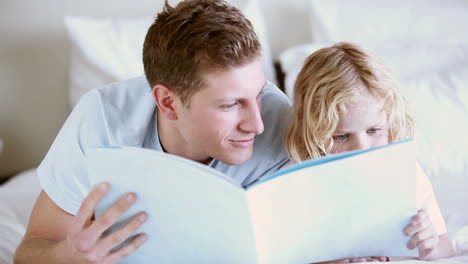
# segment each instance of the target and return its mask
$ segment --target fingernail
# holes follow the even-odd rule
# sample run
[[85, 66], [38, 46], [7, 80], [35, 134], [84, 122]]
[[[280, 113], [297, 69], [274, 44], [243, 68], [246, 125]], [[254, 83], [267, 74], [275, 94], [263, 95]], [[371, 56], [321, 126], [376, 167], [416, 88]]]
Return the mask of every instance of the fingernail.
[[149, 237], [145, 234], [140, 237], [140, 242], [146, 242], [148, 238]]
[[131, 193], [132, 194], [128, 194], [126, 200], [127, 198], [127, 202], [129, 203], [133, 203], [134, 202], [136, 198], [135, 199], [135, 194]]
[[100, 183], [98, 187], [101, 192], [106, 192], [108, 189], [108, 184], [106, 183]]
[[145, 222], [147, 219], [148, 218], [146, 214], [145, 213], [141, 213], [143, 214], [140, 214], [139, 219], [140, 222]]

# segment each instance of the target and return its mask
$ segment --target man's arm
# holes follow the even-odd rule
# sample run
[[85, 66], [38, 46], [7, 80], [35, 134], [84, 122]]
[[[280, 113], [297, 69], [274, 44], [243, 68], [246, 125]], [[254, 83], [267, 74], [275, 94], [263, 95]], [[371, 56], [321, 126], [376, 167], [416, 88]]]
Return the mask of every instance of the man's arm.
[[45, 263], [49, 264], [58, 263], [116, 263], [132, 253], [144, 243], [147, 237], [145, 234], [141, 234], [132, 239], [130, 243], [119, 249], [111, 252], [111, 249], [123, 242], [143, 224], [147, 218], [146, 213], [139, 213], [123, 227], [109, 235], [103, 237], [103, 233], [135, 202], [136, 196], [132, 193], [126, 194], [107, 210], [97, 219], [93, 219], [94, 210], [99, 201], [105, 196], [109, 188], [109, 184], [98, 184], [88, 195], [83, 202], [76, 216], [67, 213], [57, 206], [44, 191], [41, 192], [33, 209], [26, 233], [15, 254], [14, 263]]

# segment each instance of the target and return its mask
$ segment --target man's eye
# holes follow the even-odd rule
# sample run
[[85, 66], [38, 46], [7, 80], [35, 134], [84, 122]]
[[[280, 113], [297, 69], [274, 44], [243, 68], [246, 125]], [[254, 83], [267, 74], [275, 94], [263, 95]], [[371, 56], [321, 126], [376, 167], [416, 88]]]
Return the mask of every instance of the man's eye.
[[235, 103], [222, 105], [221, 107], [224, 109], [230, 109], [237, 105], [237, 102]]
[[334, 139], [340, 141], [346, 140], [349, 136], [348, 134], [340, 134], [342, 135], [338, 135], [334, 136]]

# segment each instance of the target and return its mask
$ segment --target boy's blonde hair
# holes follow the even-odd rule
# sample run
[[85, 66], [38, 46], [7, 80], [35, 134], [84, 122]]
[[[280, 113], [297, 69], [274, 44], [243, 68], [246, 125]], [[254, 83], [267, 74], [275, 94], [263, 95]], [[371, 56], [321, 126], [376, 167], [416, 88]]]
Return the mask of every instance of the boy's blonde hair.
[[291, 159], [295, 162], [299, 162], [309, 159], [314, 159], [329, 154], [333, 146], [333, 134], [338, 124], [340, 116], [346, 111], [345, 104], [351, 102], [358, 96], [366, 92], [384, 101], [384, 110], [387, 114], [387, 121], [389, 137], [389, 142], [413, 137], [413, 119], [407, 111], [406, 101], [397, 92], [398, 83], [385, 68], [377, 58], [370, 55], [358, 46], [351, 43], [342, 42], [329, 47], [318, 50], [307, 58], [295, 82], [294, 93], [293, 115], [285, 135], [286, 146]]

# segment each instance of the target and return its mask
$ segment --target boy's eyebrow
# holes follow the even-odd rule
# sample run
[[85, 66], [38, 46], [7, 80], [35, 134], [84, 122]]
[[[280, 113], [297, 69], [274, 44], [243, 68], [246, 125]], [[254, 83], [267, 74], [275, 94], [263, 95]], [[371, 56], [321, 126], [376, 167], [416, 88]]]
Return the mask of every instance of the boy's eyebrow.
[[370, 126], [371, 127], [380, 127], [385, 126], [385, 122], [378, 122], [380, 123], [376, 123]]
[[345, 134], [349, 132], [343, 132], [337, 131], [332, 134], [332, 135]]

